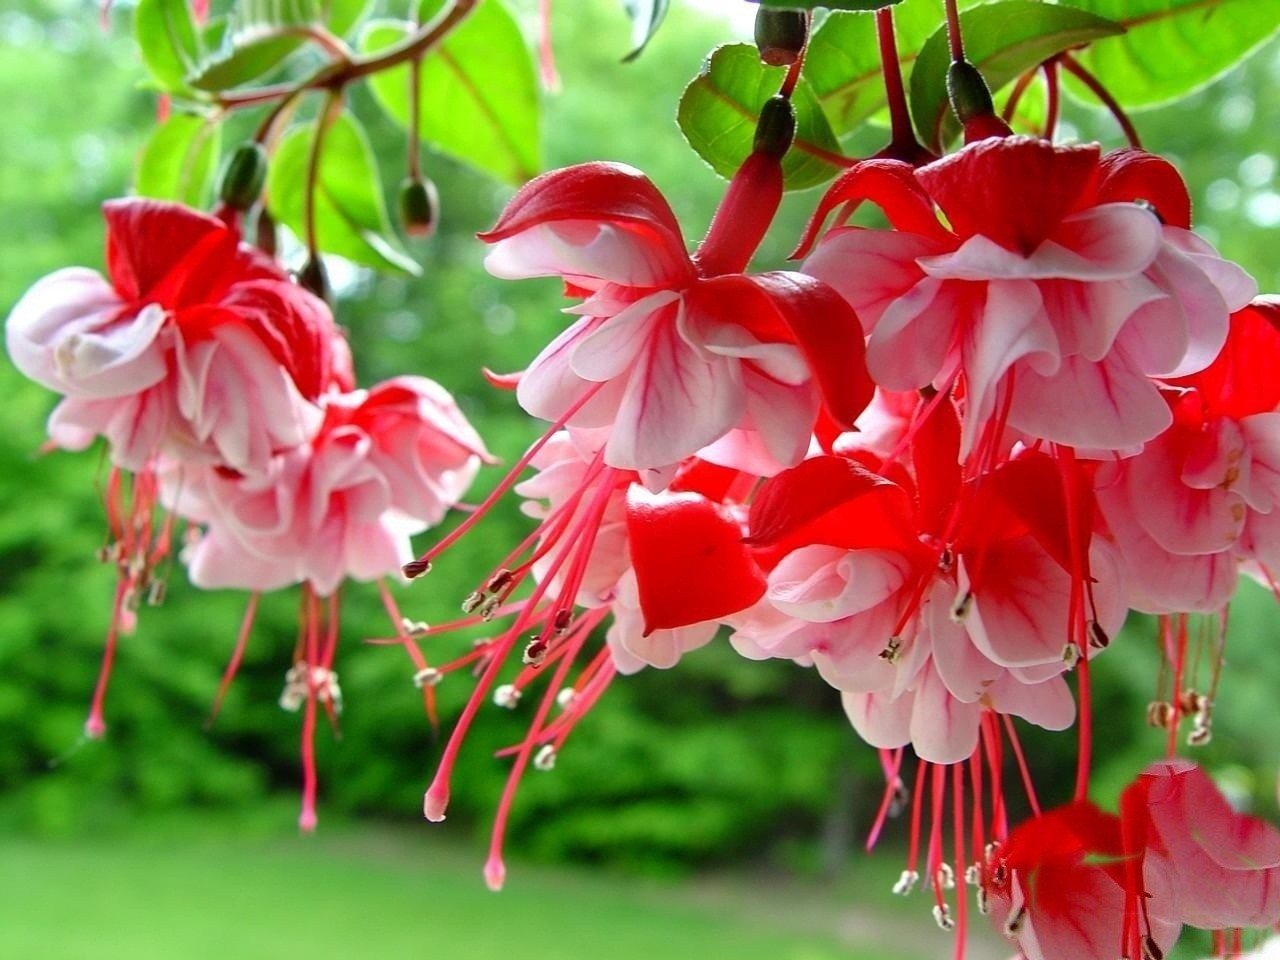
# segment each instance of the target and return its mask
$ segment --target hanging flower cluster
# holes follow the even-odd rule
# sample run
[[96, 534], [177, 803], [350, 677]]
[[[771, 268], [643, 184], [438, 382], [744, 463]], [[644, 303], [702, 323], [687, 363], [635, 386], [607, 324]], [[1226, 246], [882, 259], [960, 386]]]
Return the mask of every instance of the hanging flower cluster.
[[[497, 378], [528, 412], [552, 424], [493, 497], [531, 466], [536, 473], [514, 487], [539, 527], [482, 581], [463, 606], [474, 622], [512, 615], [514, 624], [458, 662], [484, 669], [425, 800], [429, 819], [444, 818], [453, 760], [482, 701], [513, 709], [539, 674], [550, 674], [499, 806], [486, 878], [501, 886], [503, 833], [515, 790], [528, 764], [549, 769], [569, 733], [617, 672], [670, 667], [725, 628], [742, 656], [809, 665], [841, 693], [852, 727], [882, 754], [888, 785], [880, 822], [897, 798], [911, 805], [911, 850], [900, 893], [925, 880], [944, 930], [965, 925], [965, 897], [952, 893], [960, 876], [1029, 960], [1088, 960], [1162, 955], [1183, 923], [1219, 929], [1280, 923], [1273, 871], [1280, 867], [1280, 832], [1235, 815], [1198, 767], [1173, 759], [1152, 768], [1125, 793], [1118, 818], [1089, 805], [1089, 660], [1109, 647], [1131, 609], [1165, 614], [1165, 647], [1179, 685], [1162, 693], [1151, 718], [1174, 738], [1185, 720], [1193, 745], [1209, 739], [1219, 657], [1199, 679], [1187, 661], [1187, 613], [1223, 610], [1240, 567], [1270, 583], [1280, 401], [1265, 372], [1280, 361], [1280, 302], [1257, 297], [1254, 281], [1191, 232], [1187, 190], [1173, 166], [1153, 155], [998, 135], [919, 167], [888, 158], [854, 164], [821, 201], [803, 243], [801, 271], [751, 274], [746, 266], [774, 209], [780, 155], [758, 148], [735, 178], [707, 237], [690, 257], [668, 203], [638, 170], [599, 162], [548, 173], [522, 188], [489, 234], [489, 270], [502, 278], [561, 277], [576, 320], [518, 375]], [[1026, 770], [1011, 717], [1055, 731], [1081, 724], [1077, 798], [1045, 814], [1024, 776], [1035, 818], [1009, 824], [1001, 772], [1007, 748]], [[881, 207], [889, 229], [841, 225], [864, 200]], [[603, 647], [573, 673], [595, 627], [608, 621]], [[913, 797], [901, 797], [907, 747], [918, 757]], [[524, 666], [509, 683], [498, 684], [504, 663], [519, 646]], [[451, 536], [405, 570], [417, 575], [455, 539]]]
[[[783, 659], [813, 670], [839, 692], [852, 729], [879, 753], [887, 784], [871, 842], [894, 811], [909, 810], [909, 851], [896, 891], [928, 890], [937, 924], [963, 938], [970, 908], [990, 916], [1026, 960], [1161, 960], [1185, 924], [1215, 930], [1219, 954], [1239, 953], [1242, 928], [1280, 925], [1280, 831], [1234, 811], [1202, 770], [1176, 753], [1210, 740], [1228, 604], [1240, 571], [1280, 591], [1280, 303], [1192, 231], [1189, 191], [1170, 162], [1142, 150], [1114, 100], [1065, 48], [1045, 61], [1047, 137], [1014, 136], [964, 49], [957, 2], [946, 2], [947, 94], [966, 145], [939, 159], [914, 139], [888, 3], [874, 4], [892, 138], [880, 155], [854, 162], [808, 143], [806, 149], [846, 168], [820, 201], [796, 252], [797, 269], [753, 272], [750, 264], [780, 205], [810, 18], [762, 7], [756, 42], [766, 63], [788, 66], [705, 237], [691, 253], [672, 208], [643, 172], [599, 161], [548, 172], [523, 186], [482, 239], [494, 277], [561, 279], [572, 320], [520, 373], [489, 376], [547, 428], [476, 511], [417, 559], [408, 538], [441, 522], [489, 454], [446, 390], [416, 375], [357, 390], [349, 348], [321, 297], [316, 195], [348, 82], [405, 65], [413, 87], [409, 138], [416, 146], [421, 59], [467, 18], [477, 0], [459, 0], [382, 51], [355, 56], [323, 27], [301, 31], [337, 57], [307, 80], [217, 95], [219, 111], [273, 102], [256, 139], [232, 156], [218, 217], [140, 198], [107, 204], [107, 278], [77, 267], [41, 279], [14, 308], [6, 327], [8, 352], [24, 374], [64, 396], [48, 423], [52, 446], [80, 450], [105, 437], [112, 468], [105, 495], [111, 536], [102, 554], [120, 572], [107, 649], [86, 731], [102, 735], [104, 691], [118, 633], [132, 629], [138, 604], [162, 598], [164, 567], [185, 522], [181, 555], [196, 586], [253, 592], [223, 691], [245, 648], [258, 592], [302, 585], [302, 624], [280, 704], [303, 715], [303, 828], [315, 825], [314, 731], [320, 711], [337, 715], [338, 590], [346, 579], [377, 580], [430, 712], [434, 685], [464, 667], [477, 679], [423, 799], [427, 819], [445, 819], [456, 759], [482, 706], [518, 709], [531, 688], [540, 691], [497, 808], [485, 880], [501, 888], [508, 817], [526, 769], [551, 770], [570, 735], [618, 674], [668, 668], [721, 634], [748, 660]], [[1130, 610], [1158, 615], [1166, 666], [1147, 719], [1168, 734], [1168, 753], [1126, 787], [1113, 814], [1090, 802], [1091, 660], [1112, 647]], [[403, 620], [381, 577], [421, 575], [510, 491], [535, 524], [462, 600], [463, 620], [430, 628]], [[254, 209], [270, 235], [264, 158], [300, 94], [325, 93], [309, 149], [300, 221], [310, 256], [301, 284], [239, 236], [240, 214]], [[1053, 143], [1060, 67], [1100, 94], [1130, 134], [1130, 149]], [[1042, 809], [1013, 719], [1054, 731], [1078, 727], [1078, 769], [1071, 801]], [[402, 201], [402, 224], [421, 235], [435, 227], [436, 197], [413, 149]], [[493, 620], [505, 624], [451, 662], [429, 666], [416, 639]], [[1017, 769], [1031, 818], [1013, 823], [1005, 790], [1006, 759]], [[1203, 615], [1204, 656], [1190, 656], [1191, 614]], [[887, 227], [854, 225], [863, 204], [877, 207]], [[363, 144], [344, 122], [349, 162]], [[1018, 82], [1008, 113], [1036, 72]]]
[[441, 385], [422, 377], [400, 376], [367, 390], [356, 390], [348, 347], [325, 302], [292, 280], [271, 258], [243, 243], [235, 225], [175, 204], [130, 198], [106, 203], [108, 277], [84, 268], [65, 268], [37, 282], [13, 309], [6, 326], [8, 352], [22, 373], [64, 396], [48, 421], [52, 445], [75, 451], [105, 436], [112, 467], [105, 498], [111, 532], [102, 556], [118, 569], [118, 586], [102, 674], [85, 729], [91, 737], [105, 733], [104, 697], [117, 636], [133, 629], [140, 602], [160, 602], [178, 520], [187, 522], [182, 556], [195, 586], [252, 590], [253, 598], [223, 689], [241, 658], [258, 593], [301, 584], [304, 596], [299, 642], [280, 703], [288, 709], [306, 708], [304, 750], [306, 777], [302, 823], [308, 830], [315, 823], [315, 776], [311, 742], [318, 703], [334, 718], [342, 703], [334, 664], [338, 634], [336, 593], [344, 580], [393, 577], [412, 555], [408, 537], [437, 523], [466, 489], [487, 453], [481, 440]]

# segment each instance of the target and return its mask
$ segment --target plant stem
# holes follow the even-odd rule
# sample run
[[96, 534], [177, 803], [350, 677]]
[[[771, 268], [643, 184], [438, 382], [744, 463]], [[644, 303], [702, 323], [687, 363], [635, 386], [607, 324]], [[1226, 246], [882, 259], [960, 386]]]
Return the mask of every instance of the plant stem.
[[317, 127], [311, 144], [306, 173], [304, 219], [304, 235], [309, 254], [312, 258], [319, 256], [319, 246], [317, 241], [315, 212], [316, 196], [319, 186], [319, 170], [325, 136], [341, 111], [343, 97], [339, 91], [331, 91], [326, 98], [325, 103], [317, 120]]
[[891, 139], [890, 150], [895, 154], [913, 161], [926, 152], [916, 139], [909, 112], [898, 53], [892, 13], [891, 8], [883, 8], [876, 11], [876, 23], [882, 69], [891, 121]]
[[453, 4], [439, 16], [399, 43], [376, 54], [364, 57], [339, 57], [319, 69], [309, 77], [295, 83], [278, 84], [238, 92], [220, 93], [214, 101], [221, 107], [234, 108], [270, 102], [307, 89], [326, 89], [338, 91], [350, 82], [419, 58], [439, 43], [473, 11], [481, 0], [454, 0]]
[[1119, 103], [1096, 77], [1081, 65], [1069, 53], [1063, 53], [1059, 60], [1065, 69], [1079, 79], [1111, 113], [1123, 130], [1131, 146], [1137, 149], [1142, 149], [1140, 138], [1134, 125]]
[[965, 53], [963, 44], [957, 0], [946, 0], [945, 7], [946, 7], [948, 38], [951, 59], [956, 62], [965, 61]]

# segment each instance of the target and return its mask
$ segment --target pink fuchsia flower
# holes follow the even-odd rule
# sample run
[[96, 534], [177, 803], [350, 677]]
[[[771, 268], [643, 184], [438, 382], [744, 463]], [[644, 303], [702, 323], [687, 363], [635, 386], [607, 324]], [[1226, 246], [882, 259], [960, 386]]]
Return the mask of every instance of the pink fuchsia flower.
[[1172, 425], [1138, 454], [1103, 467], [1098, 474], [1098, 496], [1102, 512], [1129, 571], [1130, 606], [1152, 613], [1209, 612], [1222, 609], [1234, 591], [1238, 558], [1254, 560], [1264, 580], [1280, 553], [1280, 393], [1271, 372], [1280, 360], [1280, 308], [1274, 301], [1260, 300], [1233, 315], [1230, 334], [1221, 355], [1202, 372], [1172, 381], [1163, 393], [1174, 418]]
[[825, 284], [793, 272], [744, 275], [743, 270], [780, 196], [781, 182], [776, 160], [757, 158], [743, 167], [700, 253], [690, 258], [673, 212], [655, 186], [639, 171], [619, 164], [593, 163], [547, 173], [524, 186], [483, 239], [495, 245], [485, 263], [491, 273], [504, 278], [560, 276], [568, 292], [586, 299], [570, 311], [581, 317], [542, 351], [520, 378], [517, 397], [532, 415], [575, 428], [610, 428], [603, 456], [606, 465], [629, 470], [662, 470], [739, 430], [750, 433], [755, 467], [763, 455], [775, 467], [797, 463], [806, 453], [821, 401], [833, 420], [849, 427], [870, 398], [871, 386], [862, 367], [862, 330], [851, 308]]
[[1133, 149], [1101, 155], [1097, 146], [1062, 147], [1026, 137], [984, 139], [919, 170], [895, 161], [870, 161], [853, 168], [832, 187], [812, 221], [807, 246], [832, 208], [869, 199], [885, 209], [896, 229], [888, 231], [844, 227], [827, 232], [803, 268], [838, 289], [856, 309], [869, 333], [867, 365], [877, 384], [892, 391], [961, 383], [966, 403], [963, 455], [972, 450], [986, 422], [1006, 424], [1032, 437], [1085, 449], [1128, 449], [1160, 434], [1172, 420], [1152, 378], [1187, 375], [1211, 363], [1224, 341], [1229, 313], [1245, 305], [1256, 289], [1249, 277], [1189, 232], [1189, 203], [1182, 181], [1170, 165]]
[[333, 341], [338, 335], [326, 305], [293, 283], [265, 256], [241, 244], [238, 233], [219, 220], [175, 204], [129, 198], [106, 203], [108, 279], [84, 268], [63, 269], [39, 281], [16, 305], [6, 324], [6, 343], [13, 361], [27, 376], [66, 396], [49, 421], [51, 434], [60, 447], [83, 449], [99, 434], [109, 439], [113, 461], [128, 470], [142, 470], [159, 452], [221, 465], [246, 473], [263, 471], [273, 454], [310, 439], [322, 417], [315, 402], [333, 379]]
[[400, 377], [365, 391], [323, 397], [324, 423], [313, 439], [276, 455], [262, 474], [241, 474], [221, 468], [172, 464], [168, 473], [171, 509], [208, 529], [189, 552], [189, 571], [193, 582], [200, 587], [269, 590], [304, 581], [320, 596], [332, 594], [344, 579], [371, 580], [396, 573], [412, 556], [408, 537], [439, 521], [461, 496], [488, 452], [443, 387], [423, 377]]
[[818, 457], [769, 479], [751, 505], [751, 541], [769, 574], [768, 602], [782, 614], [814, 625], [806, 630], [767, 621], [747, 638], [759, 653], [810, 660], [844, 695], [846, 710], [859, 733], [873, 745], [888, 750], [911, 743], [922, 758], [939, 764], [966, 759], [976, 749], [983, 711], [1014, 714], [1055, 730], [1071, 725], [1075, 709], [1061, 675], [1093, 647], [1087, 636], [1108, 636], [1123, 620], [1111, 550], [1103, 541], [1090, 544], [1091, 498], [1083, 491], [1068, 500], [1057, 467], [1045, 455], [1025, 455], [965, 482], [954, 462], [958, 428], [948, 403], [935, 407], [913, 440], [914, 478], [898, 468], [899, 484], [843, 457]]
[[1038, 816], [1018, 826], [994, 848], [984, 868], [984, 887], [994, 918], [1029, 960], [1110, 960], [1116, 956], [1153, 957], [1164, 955], [1173, 945], [1183, 924], [1214, 930], [1273, 926], [1280, 918], [1280, 832], [1260, 820], [1234, 812], [1204, 771], [1187, 761], [1171, 760], [1153, 764], [1122, 793], [1119, 817], [1080, 801]]

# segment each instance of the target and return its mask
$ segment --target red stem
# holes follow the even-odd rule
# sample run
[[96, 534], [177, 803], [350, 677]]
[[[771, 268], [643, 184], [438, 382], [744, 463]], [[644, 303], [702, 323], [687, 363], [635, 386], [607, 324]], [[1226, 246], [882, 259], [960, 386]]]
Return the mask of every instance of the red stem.
[[1140, 138], [1134, 125], [1122, 107], [1100, 81], [1068, 54], [1064, 53], [1060, 58], [1059, 62], [1085, 85], [1111, 113], [1123, 130], [1131, 146], [1137, 149], [1142, 149]]
[[893, 153], [913, 160], [924, 152], [915, 136], [907, 103], [900, 63], [891, 8], [885, 7], [876, 12], [877, 33], [887, 100], [891, 119], [891, 149]]
[[965, 60], [965, 55], [957, 0], [946, 0], [947, 27], [949, 47], [952, 60], [957, 62]]

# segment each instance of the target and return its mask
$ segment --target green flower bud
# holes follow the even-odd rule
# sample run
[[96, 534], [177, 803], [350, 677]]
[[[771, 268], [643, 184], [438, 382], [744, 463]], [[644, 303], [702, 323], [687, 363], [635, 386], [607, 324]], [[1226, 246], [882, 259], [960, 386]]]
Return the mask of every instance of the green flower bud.
[[297, 275], [297, 280], [300, 286], [332, 305], [332, 294], [326, 268], [321, 257], [318, 253], [313, 253], [308, 259]]
[[984, 78], [974, 65], [964, 60], [951, 62], [947, 73], [946, 84], [949, 100], [953, 111], [961, 124], [966, 124], [977, 118], [994, 115], [994, 103], [989, 89]]
[[775, 66], [788, 66], [793, 64], [804, 47], [807, 38], [808, 18], [804, 12], [796, 10], [780, 10], [761, 6], [757, 11], [755, 21], [755, 40], [762, 62]]
[[794, 108], [789, 98], [779, 95], [775, 95], [765, 102], [761, 110], [754, 138], [754, 150], [779, 158], [786, 154], [794, 138], [796, 125]]
[[425, 238], [431, 236], [435, 231], [438, 219], [439, 200], [436, 187], [430, 179], [407, 177], [399, 186], [399, 213], [402, 226], [407, 236]]
[[277, 230], [275, 221], [264, 205], [259, 212], [256, 223], [255, 244], [262, 251], [269, 256], [274, 257], [277, 251]]
[[246, 211], [256, 203], [261, 194], [267, 172], [267, 155], [262, 145], [255, 141], [246, 141], [237, 146], [224, 165], [219, 183], [219, 199], [227, 206], [235, 210]]

